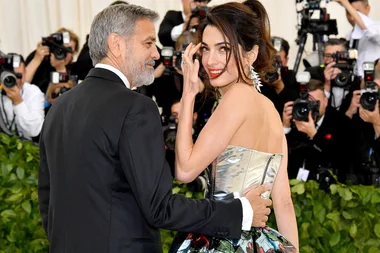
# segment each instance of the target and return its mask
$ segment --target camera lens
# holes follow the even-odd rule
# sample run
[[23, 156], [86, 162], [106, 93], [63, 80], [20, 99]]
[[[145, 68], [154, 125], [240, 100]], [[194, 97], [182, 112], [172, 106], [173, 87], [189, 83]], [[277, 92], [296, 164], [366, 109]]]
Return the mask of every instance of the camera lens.
[[53, 53], [56, 59], [59, 60], [63, 60], [66, 56], [66, 52], [60, 48], [54, 48]]
[[377, 96], [376, 93], [372, 92], [367, 92], [362, 94], [360, 99], [360, 103], [364, 109], [370, 111], [374, 111], [376, 104], [377, 100]]
[[342, 72], [342, 73], [336, 76], [335, 81], [336, 85], [339, 87], [343, 87], [347, 86], [349, 78], [349, 74], [344, 72]]
[[308, 103], [307, 101], [295, 101], [294, 105], [293, 106], [293, 111], [292, 115], [295, 120], [300, 121], [308, 121], [309, 108]]
[[13, 73], [6, 71], [1, 72], [0, 81], [5, 87], [10, 88], [14, 87], [16, 85], [17, 81], [17, 77]]

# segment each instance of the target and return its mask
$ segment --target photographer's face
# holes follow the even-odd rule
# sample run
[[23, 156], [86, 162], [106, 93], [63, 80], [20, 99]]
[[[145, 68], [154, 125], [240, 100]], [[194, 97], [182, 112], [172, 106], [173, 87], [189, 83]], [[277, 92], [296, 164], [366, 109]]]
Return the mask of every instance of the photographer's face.
[[190, 2], [191, 10], [196, 9], [194, 8], [200, 7], [207, 6], [208, 2], [208, 0], [207, 1], [193, 0], [188, 1]]
[[[368, 16], [370, 11], [370, 5], [365, 4], [361, 1], [357, 1], [350, 4], [354, 7], [353, 8], [365, 15]], [[353, 26], [355, 25], [355, 20], [352, 16], [351, 14], [346, 11], [346, 16], [349, 23]]]
[[284, 50], [282, 50], [276, 54], [280, 57], [282, 66], [286, 67], [288, 63], [288, 56], [287, 58], [286, 54]]
[[22, 76], [22, 78], [17, 78], [17, 86], [20, 88], [22, 88], [23, 84], [24, 84], [26, 72], [25, 68], [25, 64], [23, 63], [22, 62], [18, 68], [14, 68], [14, 72], [18, 74], [21, 74]]
[[124, 72], [131, 83], [132, 87], [138, 87], [151, 84], [154, 80], [154, 70], [155, 60], [158, 60], [160, 56], [158, 52], [155, 44], [156, 40], [154, 23], [148, 19], [144, 19], [136, 22], [135, 34], [130, 38], [124, 38], [125, 47], [123, 47], [121, 54], [123, 63], [122, 68], [124, 67]]
[[323, 116], [325, 114], [326, 108], [328, 104], [328, 99], [325, 94], [324, 91], [320, 90], [317, 90], [313, 91], [309, 91], [309, 96], [311, 96], [314, 100], [319, 101], [320, 101], [320, 105], [319, 112], [320, 116]]
[[326, 46], [324, 52], [324, 64], [326, 65], [334, 61], [334, 60], [331, 56], [337, 52], [345, 51], [345, 48], [343, 46], [339, 45], [328, 45], [330, 46]]

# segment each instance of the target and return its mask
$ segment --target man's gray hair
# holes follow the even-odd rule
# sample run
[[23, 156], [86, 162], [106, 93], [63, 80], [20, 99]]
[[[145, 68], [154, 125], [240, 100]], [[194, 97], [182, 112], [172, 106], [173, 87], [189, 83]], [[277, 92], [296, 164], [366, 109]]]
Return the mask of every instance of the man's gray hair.
[[158, 15], [156, 12], [140, 6], [129, 4], [116, 4], [108, 7], [101, 11], [94, 19], [91, 26], [88, 43], [90, 56], [94, 65], [96, 64], [106, 57], [108, 52], [108, 38], [111, 33], [115, 33], [127, 38], [128, 38], [134, 35], [137, 21], [143, 19], [149, 19], [153, 21], [158, 20]]

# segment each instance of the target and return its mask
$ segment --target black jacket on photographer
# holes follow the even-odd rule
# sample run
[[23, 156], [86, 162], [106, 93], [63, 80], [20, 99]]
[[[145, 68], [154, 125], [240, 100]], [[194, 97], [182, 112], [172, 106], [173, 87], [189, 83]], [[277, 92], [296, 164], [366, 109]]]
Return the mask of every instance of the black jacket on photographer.
[[355, 168], [354, 172], [355, 176], [353, 179], [353, 183], [359, 184], [370, 185], [377, 184], [375, 185], [380, 185], [380, 170], [379, 172], [380, 164], [380, 137], [376, 138], [376, 135], [372, 124], [364, 122], [360, 117], [359, 114], [355, 114], [352, 119], [353, 124], [354, 128], [357, 133], [357, 142], [355, 152]]
[[345, 181], [347, 174], [350, 174], [352, 170], [354, 143], [350, 137], [354, 134], [351, 120], [346, 116], [329, 106], [326, 109], [323, 120], [320, 126], [317, 125], [317, 134], [310, 140], [306, 134], [298, 131], [297, 128], [293, 128], [286, 136], [288, 143], [289, 152], [288, 169], [289, 178], [293, 179], [297, 177], [298, 170], [305, 164], [304, 168], [310, 171], [309, 179], [316, 179], [318, 173], [319, 167], [332, 169], [337, 174], [340, 181]]
[[274, 87], [267, 83], [263, 81], [263, 85], [261, 88], [261, 93], [264, 95], [274, 103], [275, 107], [281, 116], [284, 108], [284, 104], [287, 102], [296, 100], [298, 98], [299, 90], [299, 85], [296, 80], [296, 74], [294, 71], [287, 68], [281, 68], [281, 77], [284, 84], [284, 87], [281, 92], [277, 93]]
[[[354, 80], [351, 85], [350, 83], [347, 87], [343, 92], [343, 98], [341, 103], [340, 106], [336, 106], [335, 103], [334, 92], [335, 82], [333, 79], [331, 82], [331, 91], [329, 96], [329, 105], [335, 108], [339, 111], [343, 113], [345, 113], [349, 107], [352, 99], [353, 91], [361, 89], [360, 88], [360, 78], [356, 76]], [[311, 76], [311, 79], [321, 80], [325, 84], [324, 67], [319, 66], [315, 66], [313, 67], [307, 68], [305, 71], [309, 72]]]

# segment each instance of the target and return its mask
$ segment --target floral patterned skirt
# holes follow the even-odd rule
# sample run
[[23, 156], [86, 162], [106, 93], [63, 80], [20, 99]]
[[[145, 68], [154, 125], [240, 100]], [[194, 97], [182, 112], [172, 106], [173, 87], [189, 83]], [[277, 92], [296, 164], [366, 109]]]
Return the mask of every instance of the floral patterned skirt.
[[297, 251], [295, 247], [282, 235], [277, 231], [268, 227], [263, 228], [254, 228], [250, 231], [243, 231], [240, 239], [236, 240], [213, 237], [198, 234], [188, 233], [178, 233], [174, 239], [169, 253], [233, 253], [231, 252], [244, 253], [296, 253]]

